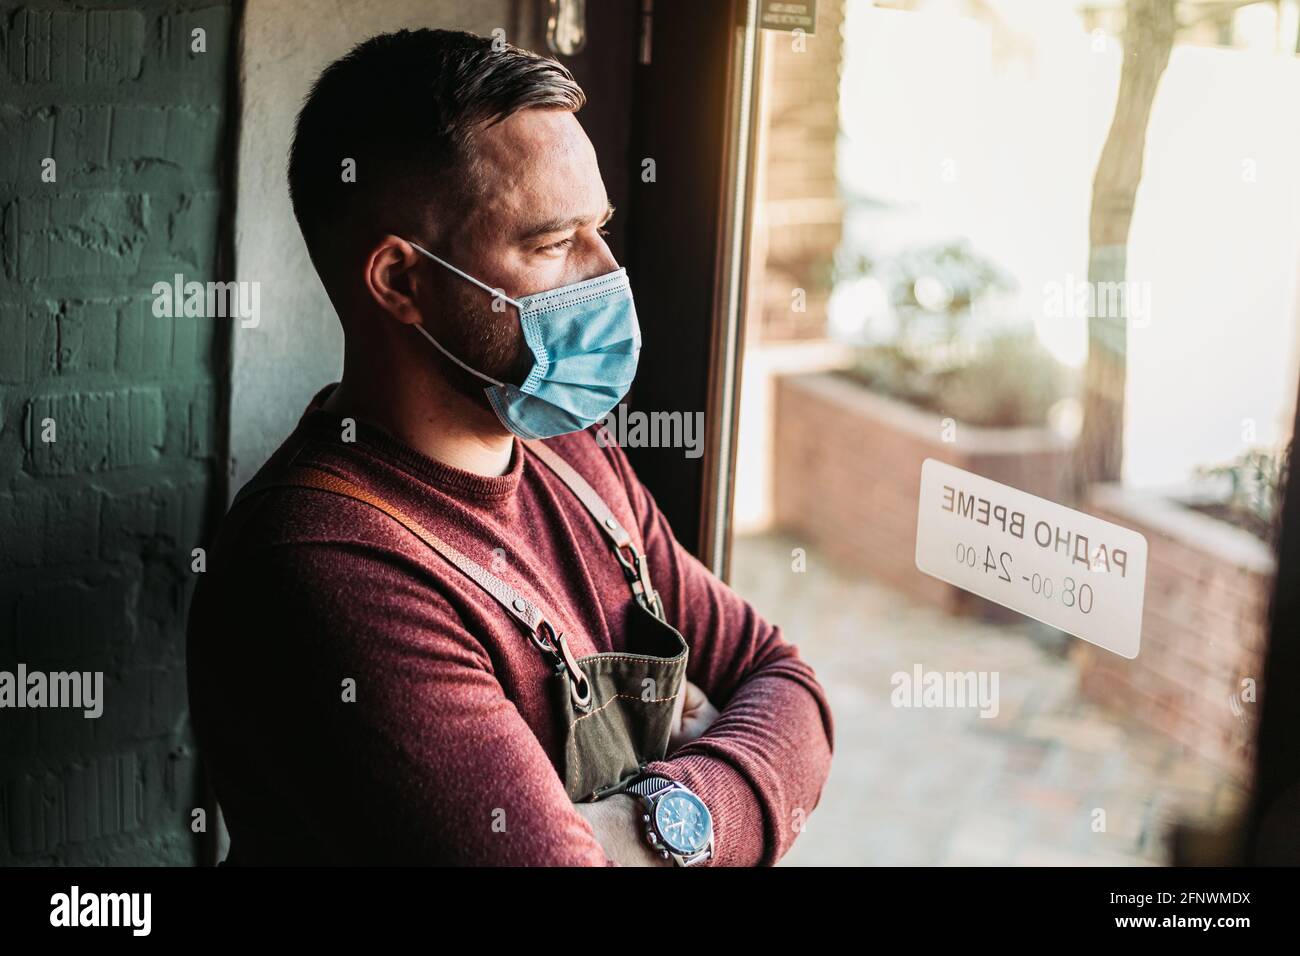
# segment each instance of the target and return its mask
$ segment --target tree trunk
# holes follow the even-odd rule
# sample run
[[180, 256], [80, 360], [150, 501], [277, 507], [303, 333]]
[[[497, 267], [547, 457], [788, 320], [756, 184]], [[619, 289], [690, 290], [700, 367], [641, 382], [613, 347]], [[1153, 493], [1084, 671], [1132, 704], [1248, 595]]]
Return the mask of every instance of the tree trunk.
[[[1141, 179], [1146, 132], [1158, 81], [1166, 68], [1176, 31], [1175, 0], [1128, 0], [1123, 45], [1124, 58], [1114, 117], [1095, 173], [1090, 220], [1090, 249], [1088, 279], [1094, 291], [1105, 287], [1101, 283], [1123, 283], [1126, 278], [1127, 244], [1137, 188]], [[1109, 295], [1094, 295], [1089, 321], [1089, 353], [1084, 373], [1082, 430], [1074, 453], [1073, 468], [1074, 490], [1079, 497], [1092, 482], [1119, 480], [1122, 466], [1128, 306], [1123, 296], [1118, 297], [1118, 314], [1108, 314]]]

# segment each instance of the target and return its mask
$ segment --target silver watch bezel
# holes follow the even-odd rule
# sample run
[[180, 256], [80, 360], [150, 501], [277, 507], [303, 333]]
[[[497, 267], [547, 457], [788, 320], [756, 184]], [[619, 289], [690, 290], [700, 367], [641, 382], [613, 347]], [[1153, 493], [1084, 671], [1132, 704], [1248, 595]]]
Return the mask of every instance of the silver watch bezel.
[[[699, 795], [683, 784], [658, 775], [649, 775], [664, 780], [664, 785], [650, 794], [636, 794], [643, 802], [642, 820], [645, 830], [645, 837], [654, 852], [666, 859], [672, 859], [676, 866], [691, 866], [710, 859], [713, 855], [715, 835], [711, 810]], [[660, 831], [656, 820], [658, 803], [675, 791], [681, 791], [693, 797], [705, 811], [708, 821], [708, 835], [705, 845], [699, 850], [689, 853], [680, 853], [674, 850]]]

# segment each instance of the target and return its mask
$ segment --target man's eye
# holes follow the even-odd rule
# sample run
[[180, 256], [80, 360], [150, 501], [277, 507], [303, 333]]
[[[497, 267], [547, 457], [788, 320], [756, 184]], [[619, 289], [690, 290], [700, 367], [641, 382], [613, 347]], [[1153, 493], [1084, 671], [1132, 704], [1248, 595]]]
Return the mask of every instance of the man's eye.
[[539, 247], [538, 252], [546, 253], [560, 251], [566, 248], [572, 244], [573, 238], [574, 237], [570, 236], [551, 244]]

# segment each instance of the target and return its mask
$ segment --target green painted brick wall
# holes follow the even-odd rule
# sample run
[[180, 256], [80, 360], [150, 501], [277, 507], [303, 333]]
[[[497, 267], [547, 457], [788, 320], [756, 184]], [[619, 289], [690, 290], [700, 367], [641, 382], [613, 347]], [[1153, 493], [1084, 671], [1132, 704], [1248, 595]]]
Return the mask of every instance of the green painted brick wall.
[[[190, 558], [225, 495], [219, 464], [230, 319], [154, 317], [152, 286], [181, 272], [187, 280], [219, 280], [227, 99], [235, 13], [230, 2], [0, 3], [0, 669], [104, 671], [104, 715], [88, 720], [77, 710], [0, 710], [0, 864], [169, 864], [197, 862], [200, 839], [190, 831], [191, 811], [201, 804], [196, 756], [188, 725], [183, 625], [193, 581]], [[55, 160], [56, 182], [42, 182], [42, 162]], [[42, 441], [42, 421], [55, 420], [55, 442]], [[204, 30], [206, 53], [192, 50], [193, 30]]]

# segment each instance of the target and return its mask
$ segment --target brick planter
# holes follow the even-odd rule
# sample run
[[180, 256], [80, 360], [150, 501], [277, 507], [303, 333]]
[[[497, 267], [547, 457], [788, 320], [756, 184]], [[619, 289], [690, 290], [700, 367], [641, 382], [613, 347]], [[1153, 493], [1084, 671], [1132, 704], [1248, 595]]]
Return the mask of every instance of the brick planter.
[[1091, 490], [1088, 511], [1146, 535], [1149, 551], [1141, 644], [1138, 657], [1129, 661], [1079, 641], [1072, 651], [1080, 665], [1083, 694], [1170, 737], [1244, 782], [1251, 771], [1258, 703], [1240, 701], [1241, 679], [1253, 677], [1261, 694], [1268, 605], [1276, 566], [1269, 547], [1247, 532], [1166, 499], [1103, 484]]
[[802, 537], [844, 568], [880, 580], [920, 601], [954, 613], [977, 613], [997, 619], [1020, 618], [1008, 610], [919, 572], [915, 566], [915, 542], [921, 464], [930, 457], [1046, 498], [1060, 500], [1070, 445], [1054, 431], [1046, 428], [991, 429], [957, 423], [954, 442], [942, 441], [944, 416], [886, 398], [842, 376], [825, 372], [781, 377], [775, 382], [774, 508], [777, 525]]

